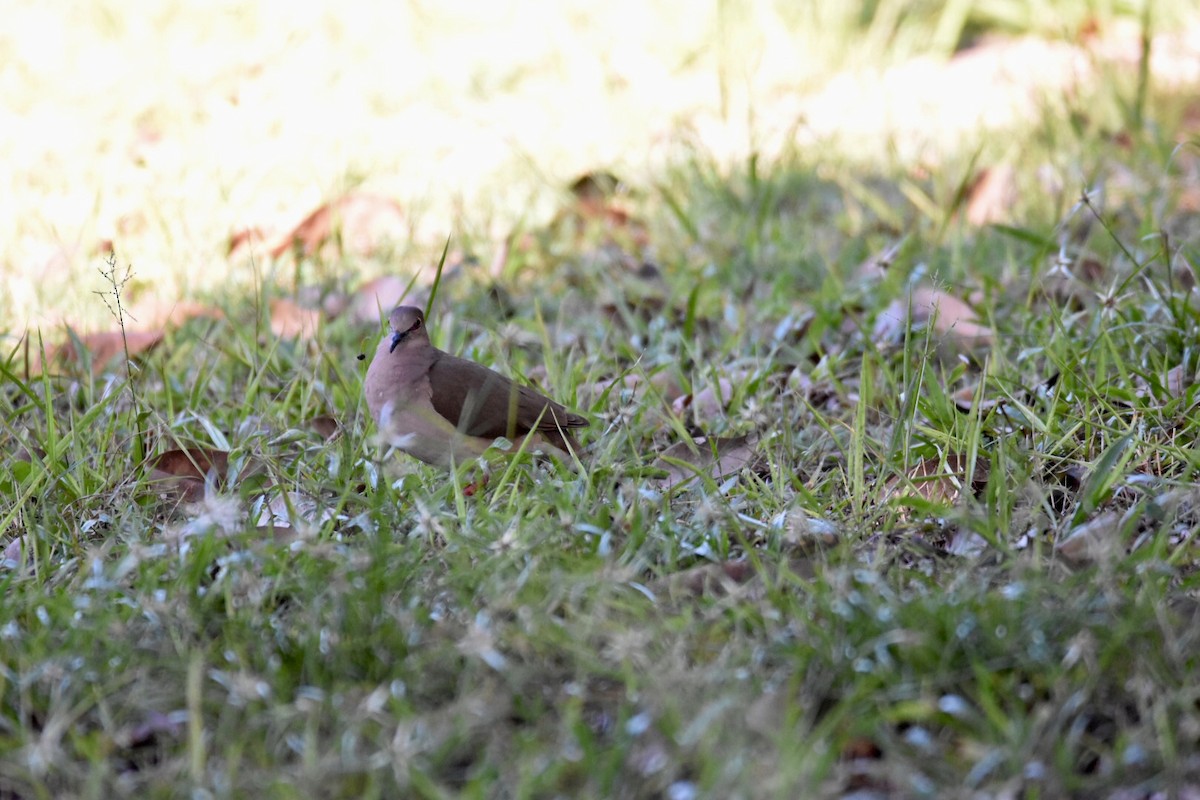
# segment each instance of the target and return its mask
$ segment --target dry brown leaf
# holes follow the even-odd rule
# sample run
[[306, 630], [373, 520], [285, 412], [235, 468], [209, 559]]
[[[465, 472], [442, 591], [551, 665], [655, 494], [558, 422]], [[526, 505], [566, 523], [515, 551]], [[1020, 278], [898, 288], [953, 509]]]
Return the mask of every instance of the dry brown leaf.
[[259, 528], [269, 527], [278, 529], [307, 528], [322, 524], [333, 516], [333, 511], [327, 508], [321, 509], [316, 499], [300, 492], [288, 492], [284, 493], [272, 492], [268, 494], [255, 525]]
[[745, 719], [748, 730], [767, 738], [775, 737], [784, 723], [786, 714], [790, 708], [794, 707], [794, 703], [780, 688], [766, 690], [746, 708]]
[[323, 438], [327, 440], [331, 440], [341, 432], [341, 427], [337, 420], [330, 415], [318, 415], [306, 421], [305, 425], [316, 432]]
[[1077, 563], [1093, 563], [1107, 559], [1116, 553], [1121, 546], [1117, 539], [1120, 528], [1120, 517], [1114, 510], [1103, 513], [1073, 529], [1064, 539], [1055, 546], [1056, 552], [1069, 561]]
[[154, 745], [164, 738], [177, 738], [182, 734], [187, 716], [186, 711], [178, 711], [167, 714], [151, 710], [140, 723], [121, 729], [114, 735], [113, 742], [120, 748], [131, 748]]
[[15, 538], [6, 545], [0, 557], [0, 567], [11, 569], [15, 569], [21, 565], [26, 541], [26, 534]]
[[967, 346], [989, 346], [993, 340], [993, 333], [990, 328], [980, 324], [974, 312], [967, 303], [951, 295], [926, 287], [919, 287], [912, 292], [910, 308], [913, 323], [929, 323], [937, 333], [949, 336]]
[[570, 191], [576, 203], [577, 214], [587, 219], [601, 220], [611, 225], [622, 226], [630, 224], [631, 214], [619, 205], [621, 181], [613, 174], [603, 171], [584, 173], [571, 184]]
[[574, 222], [576, 237], [581, 237], [589, 225], [599, 225], [614, 238], [622, 238], [639, 249], [646, 247], [649, 242], [648, 230], [643, 222], [635, 218], [632, 212], [625, 206], [621, 191], [621, 181], [610, 173], [602, 171], [587, 172], [578, 178], [568, 187], [575, 204], [557, 214], [556, 223], [569, 220]]
[[231, 257], [237, 254], [240, 250], [252, 248], [256, 245], [264, 245], [268, 239], [267, 233], [261, 227], [252, 226], [236, 230], [230, 235], [226, 249], [226, 256]]
[[682, 441], [668, 447], [655, 462], [656, 467], [667, 471], [668, 476], [658, 481], [659, 485], [667, 490], [688, 482], [700, 475], [719, 481], [736, 474], [745, 468], [756, 468], [761, 462], [756, 450], [758, 435], [751, 434], [743, 436], [724, 438], [701, 437], [692, 442]]
[[[671, 370], [662, 370], [648, 377], [637, 373], [627, 374], [618, 379], [599, 381], [590, 385], [580, 387], [578, 394], [581, 402], [588, 404], [603, 396], [605, 392], [610, 392], [610, 396], [619, 397], [624, 390], [630, 392], [634, 400], [652, 388], [658, 392], [666, 402], [671, 402], [683, 395], [682, 386]], [[530, 378], [534, 374], [531, 369]]]
[[197, 502], [204, 499], [206, 488], [206, 477], [211, 471], [218, 486], [224, 483], [228, 467], [228, 453], [210, 448], [195, 446], [187, 448], [169, 450], [152, 459], [148, 465], [148, 478], [158, 492], [172, 496], [187, 502]]
[[956, 407], [962, 411], [978, 410], [983, 411], [989, 410], [1005, 402], [1003, 399], [981, 399], [976, 404], [976, 397], [979, 389], [978, 385], [969, 385], [952, 393], [951, 397]]
[[320, 320], [320, 311], [314, 308], [306, 308], [287, 298], [272, 298], [269, 302], [271, 331], [277, 336], [283, 338], [297, 338], [308, 340], [316, 336]]
[[967, 220], [971, 225], [978, 226], [1008, 222], [1011, 217], [1010, 211], [1017, 201], [1016, 172], [1011, 165], [984, 168], [976, 178], [968, 192], [965, 211]]
[[867, 759], [876, 760], [883, 758], [883, 752], [879, 745], [872, 739], [864, 737], [855, 737], [848, 741], [843, 748], [839, 758], [845, 761]]
[[1200, 187], [1193, 184], [1188, 184], [1180, 189], [1179, 195], [1177, 199], [1177, 210], [1180, 212], [1195, 213], [1200, 211]]
[[[394, 275], [384, 275], [369, 281], [356, 289], [350, 298], [344, 314], [354, 325], [378, 325], [381, 319], [405, 298], [410, 288], [410, 281]], [[417, 289], [416, 284], [412, 284], [413, 290]]]
[[[711, 384], [706, 386], [699, 392], [678, 397], [672, 404], [672, 410], [678, 416], [683, 417], [689, 410], [697, 424], [701, 426], [724, 413], [733, 395], [733, 380], [723, 377], [718, 377], [718, 385], [715, 389]], [[740, 381], [744, 379], [744, 374], [733, 378]]]
[[625, 291], [629, 286], [621, 286], [622, 294], [620, 303], [614, 302], [604, 302], [599, 305], [599, 309], [613, 324], [620, 324], [625, 323], [624, 312], [627, 308], [634, 318], [639, 318], [647, 322], [660, 318], [665, 314], [671, 313], [664, 298], [652, 296], [639, 296]]
[[[880, 347], [887, 347], [900, 343], [903, 339], [906, 326], [907, 307], [903, 300], [898, 299], [893, 301], [883, 310], [877, 316], [871, 332], [871, 341]], [[851, 333], [856, 325], [844, 332]]]
[[613, 174], [603, 170], [597, 170], [582, 173], [569, 185], [569, 190], [578, 203], [582, 204], [591, 203], [601, 203], [615, 194], [620, 184], [620, 179]]
[[343, 313], [350, 303], [350, 296], [343, 292], [332, 290], [325, 286], [309, 284], [298, 287], [290, 299], [302, 308], [317, 309], [327, 319], [335, 319]]
[[831, 547], [837, 544], [839, 537], [838, 527], [827, 520], [813, 516], [801, 509], [794, 509], [788, 513], [784, 521], [785, 528], [783, 538], [788, 545], [805, 552], [822, 547]]
[[171, 302], [155, 296], [148, 296], [137, 301], [129, 308], [129, 316], [143, 329], [156, 330], [178, 326], [189, 320], [204, 317], [216, 320], [225, 318], [224, 312], [215, 307], [191, 301], [182, 300]]
[[1184, 369], [1184, 365], [1180, 364], [1167, 371], [1160, 385], [1162, 391], [1156, 391], [1152, 384], [1139, 376], [1135, 380], [1137, 387], [1136, 395], [1143, 398], [1155, 395], [1161, 400], [1180, 398], [1194, 381], [1194, 374]]
[[946, 553], [964, 558], [975, 558], [985, 552], [990, 545], [979, 533], [963, 528], [955, 531], [946, 546]]
[[41, 447], [33, 446], [32, 449], [23, 446], [18, 448], [13, 457], [16, 461], [28, 463], [32, 463], [35, 455], [39, 461], [45, 461], [46, 457], [46, 453]]
[[493, 254], [488, 273], [494, 281], [499, 280], [502, 276], [510, 255], [515, 234], [511, 233], [499, 241]]
[[320, 206], [309, 214], [296, 226], [273, 244], [269, 252], [271, 258], [277, 258], [293, 250], [305, 256], [314, 256], [335, 233], [344, 252], [366, 255], [372, 253], [380, 243], [388, 239], [399, 240], [407, 234], [407, 218], [400, 204], [393, 200], [376, 194], [353, 192]]
[[[119, 356], [123, 358], [127, 346], [130, 359], [148, 352], [164, 340], [164, 331], [115, 331], [85, 334], [77, 337], [79, 342], [90, 355], [92, 375], [102, 374], [111, 362]], [[65, 366], [79, 361], [80, 357], [73, 339], [62, 344], [48, 349], [46, 353], [46, 364]], [[37, 354], [30, 353], [30, 375], [40, 375], [44, 366]]]
[[1179, 288], [1185, 293], [1191, 292], [1197, 286], [1197, 280], [1195, 272], [1192, 266], [1186, 257], [1181, 253], [1179, 253], [1172, 267], [1172, 276]]
[[745, 584], [757, 575], [754, 566], [748, 559], [737, 559], [721, 563], [702, 564], [667, 576], [657, 588], [669, 597], [674, 598], [685, 596], [694, 598], [704, 596], [725, 596], [733, 586]]
[[293, 252], [312, 257], [331, 241], [335, 241], [343, 252], [370, 256], [384, 241], [400, 241], [408, 235], [408, 219], [399, 203], [389, 198], [365, 192], [350, 192], [311, 211], [297, 224], [282, 232], [277, 227], [253, 225], [238, 229], [229, 238], [227, 252], [230, 258], [245, 250], [255, 250], [261, 246], [272, 259]]
[[986, 485], [989, 472], [988, 465], [982, 457], [977, 457], [974, 472], [969, 481], [966, 477], [967, 456], [959, 454], [949, 454], [944, 461], [937, 457], [926, 458], [911, 468], [906, 476], [895, 476], [888, 481], [884, 496], [885, 501], [897, 497], [917, 497], [933, 503], [952, 505], [960, 499], [963, 489], [974, 492]]

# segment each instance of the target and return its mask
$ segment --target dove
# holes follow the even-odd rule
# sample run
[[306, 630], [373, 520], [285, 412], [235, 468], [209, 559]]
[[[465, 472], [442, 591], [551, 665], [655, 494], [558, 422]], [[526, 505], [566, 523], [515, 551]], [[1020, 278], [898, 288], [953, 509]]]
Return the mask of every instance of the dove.
[[553, 455], [570, 464], [570, 454], [580, 451], [571, 430], [588, 426], [588, 420], [533, 390], [475, 362], [446, 353], [431, 344], [421, 309], [410, 306], [398, 306], [389, 313], [389, 326], [367, 370], [363, 387], [369, 411], [385, 441], [421, 461], [447, 469], [480, 456], [499, 437], [507, 437], [518, 449], [528, 436], [528, 450]]

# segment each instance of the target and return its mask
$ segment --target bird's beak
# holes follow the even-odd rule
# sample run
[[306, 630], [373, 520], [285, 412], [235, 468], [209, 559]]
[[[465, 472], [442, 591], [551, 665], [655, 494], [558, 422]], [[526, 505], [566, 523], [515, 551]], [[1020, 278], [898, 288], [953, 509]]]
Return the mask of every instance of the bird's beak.
[[391, 345], [389, 349], [389, 353], [393, 352], [396, 348], [406, 336], [406, 332], [397, 331], [393, 335]]

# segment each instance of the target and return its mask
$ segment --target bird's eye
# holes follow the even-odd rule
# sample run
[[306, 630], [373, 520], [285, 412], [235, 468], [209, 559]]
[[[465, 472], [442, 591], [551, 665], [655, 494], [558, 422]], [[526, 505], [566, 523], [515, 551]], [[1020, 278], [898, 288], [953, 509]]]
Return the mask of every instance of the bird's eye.
[[412, 325], [409, 329], [410, 332], [418, 329], [422, 325], [421, 320], [417, 319]]

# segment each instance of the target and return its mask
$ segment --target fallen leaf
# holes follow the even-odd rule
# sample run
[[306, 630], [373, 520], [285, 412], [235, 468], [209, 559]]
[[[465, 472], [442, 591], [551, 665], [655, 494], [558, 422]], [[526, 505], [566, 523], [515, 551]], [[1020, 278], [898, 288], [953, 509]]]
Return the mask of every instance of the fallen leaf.
[[817, 318], [816, 313], [810, 309], [804, 308], [791, 312], [771, 327], [770, 339], [776, 343], [798, 344], [807, 336]]
[[1180, 364], [1168, 370], [1160, 382], [1153, 383], [1138, 375], [1135, 380], [1137, 387], [1136, 395], [1141, 398], [1154, 396], [1161, 400], [1179, 398], [1183, 396], [1186, 390], [1194, 381], [1194, 373], [1184, 369], [1184, 365]]
[[620, 180], [611, 173], [603, 171], [584, 173], [571, 184], [570, 191], [576, 203], [576, 211], [582, 218], [602, 221], [615, 226], [629, 225], [630, 215], [626, 210], [619, 207], [616, 203], [621, 185]]
[[315, 431], [323, 438], [327, 440], [331, 440], [341, 432], [341, 426], [335, 418], [329, 415], [318, 415], [306, 421], [305, 425]]
[[[124, 358], [127, 346], [130, 359], [148, 352], [164, 340], [164, 331], [130, 331], [116, 331], [84, 334], [76, 337], [79, 343], [90, 356], [92, 375], [102, 374], [111, 362], [119, 356]], [[47, 349], [44, 363], [61, 366], [79, 362], [81, 358], [75, 340], [71, 339], [60, 345]], [[43, 370], [43, 362], [37, 353], [30, 353], [30, 375], [40, 375]]]
[[615, 194], [620, 184], [620, 180], [613, 173], [602, 170], [584, 172], [574, 180], [569, 187], [569, 191], [579, 203], [600, 203]]
[[982, 398], [976, 401], [979, 390], [978, 385], [969, 385], [952, 393], [951, 397], [956, 407], [961, 411], [968, 412], [973, 410], [986, 411], [1006, 403], [1003, 398], [995, 399]]
[[[676, 378], [672, 370], [663, 369], [648, 377], [639, 373], [630, 373], [615, 379], [600, 381], [587, 386], [580, 387], [578, 394], [581, 402], [589, 404], [600, 398], [607, 392], [623, 402], [630, 402], [640, 397], [649, 389], [655, 389], [665, 401], [671, 402], [683, 395], [682, 385]], [[534, 371], [530, 370], [530, 378], [534, 376]]]
[[[702, 427], [724, 413], [733, 395], [733, 380], [719, 376], [717, 388], [707, 384], [700, 392], [677, 397], [672, 404], [672, 410], [678, 416], [683, 417], [689, 410], [697, 425]], [[736, 376], [738, 381], [744, 380], [744, 376]]]
[[657, 481], [661, 487], [668, 490], [702, 476], [718, 481], [737, 474], [743, 469], [757, 467], [761, 461], [756, 451], [757, 435], [750, 434], [744, 436], [725, 438], [700, 437], [692, 442], [682, 441], [670, 446], [661, 453], [654, 466], [668, 472], [667, 476]]
[[414, 290], [418, 288], [414, 282], [392, 275], [385, 275], [366, 282], [354, 291], [343, 314], [355, 325], [378, 325], [391, 309], [400, 304], [410, 290]]
[[260, 227], [252, 226], [236, 230], [231, 234], [227, 243], [226, 254], [229, 258], [235, 255], [241, 250], [249, 248], [258, 244], [266, 244], [268, 237], [267, 233]]
[[963, 301], [951, 295], [930, 288], [920, 287], [913, 291], [910, 299], [911, 319], [914, 324], [926, 323], [932, 326], [937, 333], [951, 336], [965, 345], [989, 346], [993, 340], [993, 334], [990, 328], [980, 324], [973, 310]]
[[[673, 601], [692, 600], [705, 596], [717, 598], [731, 595], [737, 588], [753, 584], [756, 589], [761, 587], [761, 582], [754, 580], [760, 576], [754, 561], [744, 558], [739, 558], [719, 563], [704, 563], [663, 577], [650, 585], [650, 590], [657, 596], [663, 596]], [[812, 562], [807, 560], [790, 559], [784, 568], [795, 574], [811, 579], [816, 574]]]
[[868, 759], [874, 760], [883, 758], [883, 752], [879, 745], [872, 739], [864, 737], [857, 737], [849, 740], [841, 750], [840, 759], [847, 761], [851, 760]]
[[932, 503], [951, 505], [959, 500], [965, 487], [974, 493], [986, 485], [989, 471], [986, 461], [977, 456], [974, 472], [969, 482], [966, 478], [967, 456], [959, 454], [949, 454], [943, 459], [936, 457], [926, 458], [911, 468], [905, 476], [894, 476], [888, 481], [884, 495], [885, 500], [903, 497], [916, 497]]
[[259, 528], [285, 529], [311, 527], [322, 524], [333, 516], [334, 512], [329, 508], [320, 509], [316, 499], [300, 492], [271, 492], [267, 494], [255, 525]]
[[1121, 546], [1116, 537], [1120, 530], [1120, 517], [1115, 511], [1109, 511], [1100, 514], [1070, 531], [1066, 537], [1055, 546], [1056, 552], [1068, 561], [1079, 563], [1093, 563], [1111, 558]]
[[22, 446], [17, 449], [13, 456], [16, 461], [27, 463], [32, 463], [35, 456], [40, 461], [46, 460], [46, 453], [42, 448], [35, 446], [29, 448]]
[[407, 217], [398, 202], [376, 194], [353, 192], [323, 204], [306, 216], [302, 221], [272, 244], [268, 254], [276, 259], [288, 252], [296, 252], [305, 256], [314, 256], [335, 234], [341, 251], [363, 255], [368, 255], [375, 251], [380, 243], [388, 239], [401, 240], [408, 234]]
[[985, 552], [988, 547], [988, 541], [976, 532], [963, 528], [955, 531], [946, 546], [946, 550], [949, 554], [965, 558], [974, 558]]
[[275, 335], [281, 338], [296, 338], [307, 340], [315, 338], [320, 320], [319, 309], [303, 307], [291, 299], [275, 297], [269, 302], [270, 328]]
[[157, 491], [177, 498], [185, 502], [198, 502], [205, 497], [207, 476], [212, 473], [215, 486], [224, 484], [228, 468], [228, 453], [210, 448], [196, 446], [166, 451], [151, 460], [148, 465], [148, 479]]
[[218, 308], [200, 303], [186, 300], [168, 301], [155, 296], [147, 296], [134, 303], [129, 309], [129, 315], [142, 329], [155, 330], [178, 326], [189, 320], [197, 318], [225, 319], [224, 312]]
[[0, 567], [11, 569], [17, 568], [21, 565], [26, 542], [26, 534], [15, 538], [6, 545], [0, 558]]
[[576, 236], [581, 238], [589, 224], [602, 226], [607, 233], [627, 237], [627, 241], [639, 248], [645, 248], [649, 243], [648, 229], [623, 203], [622, 190], [623, 184], [614, 174], [603, 171], [593, 171], [579, 176], [568, 188], [574, 202], [574, 207], [562, 211], [555, 220], [573, 219]]
[[1197, 285], [1196, 275], [1194, 269], [1186, 257], [1180, 251], [1172, 268], [1172, 276], [1181, 291], [1185, 293], [1191, 292]]
[[488, 273], [494, 281], [498, 281], [502, 277], [505, 266], [507, 265], [513, 242], [514, 234], [510, 234], [502, 238], [496, 246], [489, 268]]
[[1019, 199], [1016, 184], [1016, 170], [1008, 164], [1000, 166], [984, 168], [976, 178], [968, 192], [965, 213], [967, 221], [975, 227], [1007, 222], [1011, 217], [1011, 210]]
[[730, 586], [744, 584], [756, 574], [752, 563], [746, 559], [737, 559], [721, 563], [704, 564], [672, 574], [667, 580], [667, 594], [675, 598], [682, 593], [695, 597], [706, 595], [722, 596], [729, 593]]
[[839, 539], [839, 532], [837, 526], [827, 520], [813, 516], [800, 509], [794, 509], [783, 519], [784, 533], [783, 538], [788, 545], [806, 551], [821, 547], [830, 547], [836, 545]]
[[871, 341], [880, 347], [886, 347], [898, 344], [903, 341], [906, 329], [907, 307], [903, 300], [897, 299], [888, 304], [877, 316], [871, 332]]
[[181, 736], [188, 713], [185, 709], [164, 714], [156, 711], [148, 712], [141, 722], [121, 729], [113, 737], [113, 742], [120, 748], [133, 748], [157, 744], [163, 736], [174, 739]]

